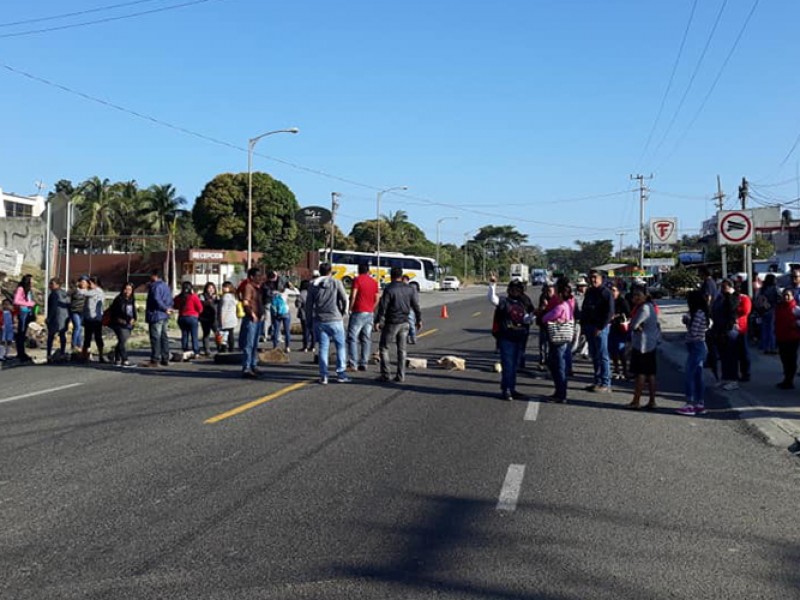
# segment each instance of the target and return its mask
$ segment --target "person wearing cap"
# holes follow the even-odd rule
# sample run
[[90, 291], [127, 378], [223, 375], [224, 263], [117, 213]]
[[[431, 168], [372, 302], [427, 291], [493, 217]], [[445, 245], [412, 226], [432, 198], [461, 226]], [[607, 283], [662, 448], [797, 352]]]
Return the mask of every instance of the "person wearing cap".
[[583, 335], [580, 324], [581, 312], [588, 285], [586, 278], [582, 276], [577, 279], [575, 285], [575, 289], [573, 297], [574, 303], [575, 330], [573, 342], [571, 350], [566, 357], [568, 374], [572, 376], [573, 366], [573, 355], [578, 354], [583, 358], [588, 358], [589, 352], [586, 337]]
[[89, 277], [86, 275], [81, 275], [76, 284], [76, 289], [71, 291], [70, 296], [69, 319], [72, 324], [71, 347], [72, 354], [74, 355], [80, 352], [82, 348], [82, 337], [83, 313], [86, 301], [86, 296], [79, 292], [79, 290], [86, 290], [88, 286], [88, 281]]
[[611, 323], [614, 317], [614, 300], [610, 290], [604, 284], [602, 274], [596, 270], [590, 270], [589, 275], [590, 288], [586, 292], [581, 311], [581, 327], [587, 341], [590, 355], [593, 363], [593, 383], [585, 388], [587, 391], [607, 393], [611, 391], [610, 384], [610, 360], [608, 346], [608, 337]]

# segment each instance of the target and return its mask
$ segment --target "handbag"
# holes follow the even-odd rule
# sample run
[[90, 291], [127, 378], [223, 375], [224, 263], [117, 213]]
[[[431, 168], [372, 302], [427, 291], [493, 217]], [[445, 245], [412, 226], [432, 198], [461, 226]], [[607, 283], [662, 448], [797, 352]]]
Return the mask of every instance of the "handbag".
[[557, 345], [572, 342], [574, 334], [574, 321], [568, 321], [564, 322], [547, 322], [547, 334], [550, 342]]

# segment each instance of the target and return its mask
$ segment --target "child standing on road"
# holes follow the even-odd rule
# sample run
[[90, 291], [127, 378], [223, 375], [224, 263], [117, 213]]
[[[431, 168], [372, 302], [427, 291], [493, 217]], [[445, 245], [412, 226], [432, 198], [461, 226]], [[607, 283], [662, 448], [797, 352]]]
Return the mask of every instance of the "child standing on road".
[[688, 313], [683, 315], [682, 320], [687, 329], [686, 344], [688, 353], [685, 370], [685, 386], [686, 404], [675, 412], [682, 415], [689, 416], [705, 414], [704, 397], [703, 366], [707, 357], [706, 334], [709, 327], [708, 305], [701, 290], [692, 290], [687, 296]]
[[14, 340], [14, 330], [15, 326], [11, 303], [8, 299], [4, 299], [2, 303], [2, 318], [0, 321], [0, 360], [5, 360], [9, 358], [9, 352]]

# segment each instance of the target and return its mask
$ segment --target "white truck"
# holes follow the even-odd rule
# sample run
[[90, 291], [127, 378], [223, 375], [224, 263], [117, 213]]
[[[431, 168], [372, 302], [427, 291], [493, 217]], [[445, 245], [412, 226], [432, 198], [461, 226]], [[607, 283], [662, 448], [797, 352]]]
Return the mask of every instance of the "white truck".
[[527, 285], [530, 281], [529, 266], [519, 263], [515, 263], [510, 265], [510, 280], [517, 280], [521, 281]]

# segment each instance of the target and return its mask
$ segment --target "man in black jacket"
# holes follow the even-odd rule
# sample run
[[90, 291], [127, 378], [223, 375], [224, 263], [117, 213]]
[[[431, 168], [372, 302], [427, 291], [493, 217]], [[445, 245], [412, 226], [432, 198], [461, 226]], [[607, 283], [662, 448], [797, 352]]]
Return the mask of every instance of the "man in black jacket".
[[397, 373], [394, 380], [398, 382], [404, 381], [406, 361], [406, 343], [409, 331], [409, 315], [413, 311], [417, 331], [422, 328], [421, 312], [417, 295], [413, 287], [402, 281], [403, 274], [401, 267], [393, 267], [390, 272], [392, 282], [385, 288], [379, 302], [374, 322], [375, 331], [381, 331], [379, 347], [380, 355], [380, 374], [379, 381], [385, 382], [389, 381], [389, 343], [394, 340], [397, 346]]
[[589, 273], [589, 280], [590, 286], [585, 295], [581, 312], [581, 327], [589, 346], [589, 352], [593, 362], [594, 380], [593, 384], [587, 387], [587, 391], [600, 392], [610, 392], [610, 361], [608, 347], [608, 336], [610, 328], [610, 324], [614, 317], [614, 303], [613, 296], [609, 288], [604, 285], [602, 274], [592, 269]]

